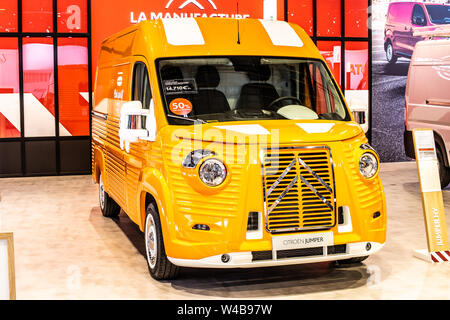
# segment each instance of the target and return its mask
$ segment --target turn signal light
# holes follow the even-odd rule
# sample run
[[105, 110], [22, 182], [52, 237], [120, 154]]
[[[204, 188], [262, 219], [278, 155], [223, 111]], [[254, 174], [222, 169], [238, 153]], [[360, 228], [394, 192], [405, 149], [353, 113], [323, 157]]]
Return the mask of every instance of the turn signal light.
[[210, 229], [210, 227], [208, 225], [204, 224], [198, 224], [194, 225], [192, 229], [196, 230], [205, 231], [209, 231]]
[[259, 213], [257, 212], [250, 212], [248, 216], [247, 231], [257, 231], [259, 228]]

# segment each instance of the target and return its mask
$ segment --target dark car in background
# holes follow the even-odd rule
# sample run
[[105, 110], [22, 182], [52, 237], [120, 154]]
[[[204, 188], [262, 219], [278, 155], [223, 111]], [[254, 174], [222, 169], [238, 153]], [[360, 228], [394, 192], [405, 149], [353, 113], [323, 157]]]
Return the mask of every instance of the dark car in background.
[[385, 30], [385, 40], [384, 46], [386, 53], [386, 58], [389, 63], [395, 63], [399, 57], [411, 58], [416, 43], [426, 39], [424, 36], [420, 36], [414, 35], [415, 32], [425, 30], [433, 30], [437, 25], [450, 24], [450, 5], [433, 3], [411, 2], [394, 2], [389, 4], [387, 15]]

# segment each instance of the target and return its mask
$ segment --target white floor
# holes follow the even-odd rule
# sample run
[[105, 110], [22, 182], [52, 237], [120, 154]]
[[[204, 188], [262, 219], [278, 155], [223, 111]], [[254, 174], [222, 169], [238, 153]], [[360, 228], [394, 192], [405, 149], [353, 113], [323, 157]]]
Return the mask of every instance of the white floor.
[[[17, 299], [210, 299], [231, 298], [254, 299], [444, 299], [450, 299], [450, 263], [430, 264], [413, 257], [413, 250], [426, 248], [426, 238], [416, 166], [412, 163], [383, 164], [381, 176], [387, 196], [388, 214], [388, 241], [383, 250], [356, 266], [335, 268], [328, 264], [321, 264], [249, 270], [183, 270], [178, 280], [159, 282], [149, 277], [144, 256], [142, 235], [134, 224], [122, 213], [118, 221], [103, 218], [98, 207], [97, 186], [92, 184], [90, 176], [0, 179], [0, 231], [14, 231], [15, 243]], [[450, 226], [450, 190], [443, 190], [446, 205], [448, 226]]]

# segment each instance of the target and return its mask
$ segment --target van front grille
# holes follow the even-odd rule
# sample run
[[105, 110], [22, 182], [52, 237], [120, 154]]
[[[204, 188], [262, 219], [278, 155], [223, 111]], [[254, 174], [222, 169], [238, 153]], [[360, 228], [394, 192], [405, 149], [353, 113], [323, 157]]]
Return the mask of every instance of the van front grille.
[[265, 211], [267, 229], [271, 232], [282, 232], [330, 228], [334, 226], [336, 221], [334, 177], [330, 149], [325, 147], [291, 148], [272, 150], [266, 150], [262, 160], [263, 168]]
[[[346, 254], [347, 248], [346, 243], [341, 245], [336, 245], [325, 247], [319, 247], [305, 248], [284, 250], [280, 250], [275, 252], [276, 256], [278, 260], [293, 258], [297, 258], [319, 256], [325, 256], [325, 249], [328, 256], [333, 255], [341, 255]], [[252, 262], [273, 260], [273, 251], [253, 251], [252, 254]]]
[[290, 258], [303, 257], [318, 256], [322, 256], [323, 254], [323, 247], [315, 247], [313, 248], [303, 248], [299, 249], [283, 250], [277, 251], [277, 259], [283, 259]]

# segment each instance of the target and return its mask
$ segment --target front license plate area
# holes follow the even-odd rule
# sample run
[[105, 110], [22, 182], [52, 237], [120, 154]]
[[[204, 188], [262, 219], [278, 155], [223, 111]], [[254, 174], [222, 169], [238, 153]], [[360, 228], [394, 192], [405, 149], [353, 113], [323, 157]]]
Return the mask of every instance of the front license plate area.
[[324, 232], [320, 233], [315, 233], [293, 234], [281, 236], [273, 236], [272, 241], [273, 249], [274, 251], [285, 250], [320, 247], [330, 246], [334, 245], [334, 241], [333, 232]]

